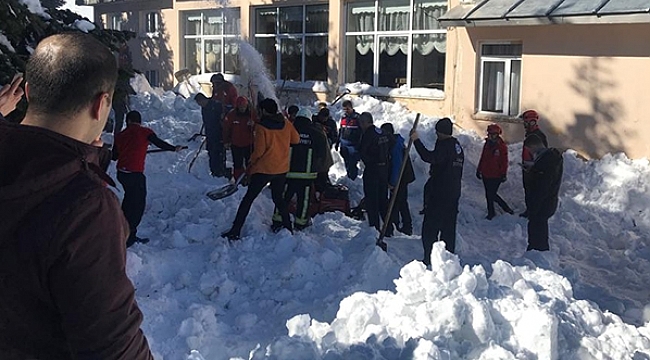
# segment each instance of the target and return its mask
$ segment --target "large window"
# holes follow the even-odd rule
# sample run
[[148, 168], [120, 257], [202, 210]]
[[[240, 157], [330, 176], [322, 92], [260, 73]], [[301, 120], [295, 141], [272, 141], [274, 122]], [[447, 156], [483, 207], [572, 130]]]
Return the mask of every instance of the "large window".
[[306, 5], [286, 7], [258, 8], [255, 13], [255, 46], [264, 58], [272, 76], [277, 79], [283, 79], [297, 81], [320, 80], [327, 81], [328, 28], [329, 14], [328, 5]]
[[107, 16], [107, 28], [113, 30], [130, 30], [128, 26], [128, 19], [126, 13], [108, 13]]
[[239, 49], [238, 40], [240, 32], [240, 10], [234, 8], [224, 9], [183, 12], [182, 20], [183, 40], [181, 45], [184, 55], [184, 66], [193, 74], [217, 72], [236, 74], [240, 73], [238, 58]]
[[515, 115], [519, 113], [519, 109], [521, 86], [521, 66], [522, 44], [482, 44], [481, 49], [480, 82], [479, 99], [479, 111], [496, 113], [504, 115]]
[[405, 85], [412, 87], [444, 88], [446, 40], [446, 29], [440, 27], [437, 19], [447, 11], [447, 0], [374, 0], [349, 3], [347, 9], [346, 52], [346, 82], [362, 82], [381, 87], [398, 87]]

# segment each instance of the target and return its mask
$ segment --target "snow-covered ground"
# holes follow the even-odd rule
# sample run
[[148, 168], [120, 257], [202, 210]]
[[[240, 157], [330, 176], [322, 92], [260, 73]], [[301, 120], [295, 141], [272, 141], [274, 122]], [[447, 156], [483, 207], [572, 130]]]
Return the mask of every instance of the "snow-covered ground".
[[[456, 133], [467, 154], [458, 224], [457, 257], [435, 246], [431, 270], [414, 260], [423, 258], [420, 237], [398, 235], [388, 240], [388, 254], [375, 247], [376, 230], [336, 212], [315, 217], [313, 226], [292, 236], [286, 231], [274, 234], [270, 231], [272, 204], [268, 189], [257, 199], [243, 229], [241, 241], [231, 244], [218, 236], [229, 228], [245, 189], [221, 201], [210, 201], [204, 193], [227, 182], [209, 176], [206, 152], [201, 153], [190, 174], [187, 167], [200, 143], [186, 141], [201, 128], [200, 110], [193, 100], [166, 94], [139, 93], [131, 106], [142, 112], [145, 124], [171, 143], [191, 146], [182, 153], [153, 153], [147, 158], [148, 202], [139, 235], [152, 238], [148, 245], [137, 244], [129, 250], [127, 271], [136, 288], [137, 299], [145, 317], [143, 327], [157, 359], [454, 359], [650, 359], [650, 188], [650, 165], [647, 160], [632, 161], [619, 154], [584, 163], [572, 151], [565, 152], [565, 170], [559, 210], [551, 220], [550, 253], [526, 252], [526, 220], [503, 213], [491, 221], [484, 219], [486, 213], [483, 186], [474, 176], [483, 141], [479, 134], [464, 132]], [[388, 120], [406, 137], [416, 115], [401, 106], [363, 96], [352, 99], [357, 110], [372, 112], [378, 125]], [[510, 145], [511, 171], [499, 194], [517, 210], [523, 210], [523, 193], [518, 162], [522, 143]], [[412, 150], [417, 180], [410, 187], [410, 205], [418, 235], [421, 224], [422, 191], [428, 168]], [[334, 153], [336, 163], [329, 172], [332, 180], [349, 186], [353, 205], [362, 197], [361, 180], [349, 181], [338, 154]], [[434, 118], [422, 117], [419, 131], [424, 143], [432, 148], [435, 141]], [[337, 119], [341, 112], [340, 103], [332, 109]]]

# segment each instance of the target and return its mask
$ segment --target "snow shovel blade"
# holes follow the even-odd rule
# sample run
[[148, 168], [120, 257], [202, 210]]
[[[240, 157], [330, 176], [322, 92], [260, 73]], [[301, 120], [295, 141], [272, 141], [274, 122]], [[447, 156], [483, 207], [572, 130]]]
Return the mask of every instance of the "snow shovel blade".
[[231, 195], [237, 192], [239, 186], [245, 175], [246, 174], [242, 174], [237, 180], [234, 184], [228, 184], [222, 187], [215, 190], [211, 191], [206, 194], [209, 198], [213, 200], [217, 200], [222, 199]]

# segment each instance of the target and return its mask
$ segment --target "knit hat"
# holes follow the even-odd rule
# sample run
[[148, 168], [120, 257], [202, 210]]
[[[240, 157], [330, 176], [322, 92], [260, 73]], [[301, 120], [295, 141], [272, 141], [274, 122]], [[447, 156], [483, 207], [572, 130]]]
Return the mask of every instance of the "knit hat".
[[442, 118], [437, 122], [435, 126], [435, 130], [439, 133], [447, 135], [452, 135], [453, 124], [449, 118]]
[[259, 104], [260, 108], [267, 112], [268, 113], [272, 114], [276, 114], [278, 111], [278, 106], [274, 99], [268, 98], [266, 98]]
[[312, 119], [312, 113], [308, 108], [304, 107], [303, 107], [297, 112], [296, 117], [302, 117], [307, 119], [310, 120]]
[[245, 106], [249, 105], [248, 104], [248, 102], [247, 98], [243, 97], [244, 96], [239, 96], [236, 100], [236, 107]]

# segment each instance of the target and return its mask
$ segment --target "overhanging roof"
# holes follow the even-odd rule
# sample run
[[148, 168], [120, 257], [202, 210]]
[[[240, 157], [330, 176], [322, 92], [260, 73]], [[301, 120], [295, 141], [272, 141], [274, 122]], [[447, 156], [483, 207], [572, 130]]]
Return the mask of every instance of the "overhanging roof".
[[490, 26], [558, 24], [567, 23], [650, 23], [650, 0], [477, 0], [475, 4], [462, 4], [453, 8], [438, 19], [442, 26]]

